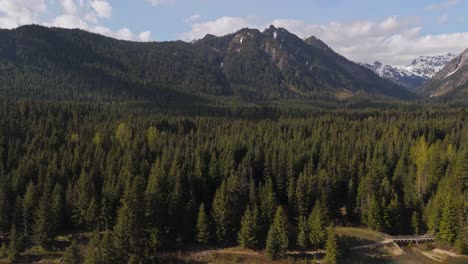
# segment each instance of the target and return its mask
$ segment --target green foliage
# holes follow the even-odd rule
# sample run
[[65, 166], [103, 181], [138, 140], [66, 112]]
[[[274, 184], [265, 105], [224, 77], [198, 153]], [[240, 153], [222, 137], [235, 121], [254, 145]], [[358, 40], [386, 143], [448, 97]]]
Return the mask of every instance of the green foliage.
[[308, 224], [307, 219], [303, 216], [299, 218], [298, 225], [297, 245], [301, 250], [305, 250], [308, 248], [309, 242], [310, 232], [309, 230], [310, 228]]
[[17, 232], [16, 227], [13, 225], [10, 231], [9, 238], [9, 244], [7, 252], [7, 256], [9, 261], [13, 262], [18, 258], [21, 251], [22, 243], [21, 244], [21, 239], [18, 233]]
[[327, 232], [326, 234], [326, 228], [328, 224], [329, 220], [327, 216], [328, 215], [325, 208], [320, 201], [317, 201], [314, 206], [311, 213], [308, 218], [309, 234], [309, 239], [310, 245], [316, 248], [320, 247], [325, 244]]
[[80, 252], [80, 248], [76, 240], [73, 240], [69, 247], [65, 250], [63, 257], [63, 263], [68, 264], [78, 264], [82, 263], [82, 257]]
[[327, 228], [327, 233], [326, 252], [324, 262], [324, 263], [329, 264], [335, 264], [339, 263], [340, 253], [338, 245], [338, 242], [335, 233], [333, 224]]
[[455, 241], [457, 234], [457, 221], [456, 210], [455, 205], [452, 200], [453, 199], [450, 195], [445, 198], [445, 202], [443, 206], [442, 211], [439, 229], [437, 236], [440, 240], [445, 242], [451, 244]]
[[52, 224], [53, 222], [51, 218], [52, 217], [51, 210], [47, 196], [44, 196], [40, 199], [38, 207], [34, 212], [34, 224], [32, 227], [32, 239], [37, 246], [47, 247], [50, 238], [52, 234], [52, 228], [53, 228]]
[[[432, 232], [442, 241], [458, 247], [466, 217], [464, 176], [467, 142], [465, 115], [462, 109], [452, 108], [442, 109], [421, 107], [417, 109], [303, 111], [266, 108], [213, 109], [210, 114], [197, 116], [156, 113], [119, 103], [107, 105], [69, 103], [8, 101], [0, 104], [0, 214], [6, 234], [13, 224], [26, 242], [44, 245], [56, 234], [67, 232], [86, 232], [97, 229], [104, 233], [113, 233], [105, 243], [117, 261], [145, 260], [146, 255], [154, 257], [147, 262], [156, 261], [158, 252], [185, 246], [197, 240], [197, 221], [200, 215], [198, 206], [203, 202], [209, 223], [210, 237], [223, 245], [235, 243], [244, 229], [249, 235], [257, 228], [256, 248], [263, 249], [279, 204], [293, 223], [294, 244], [304, 248], [324, 248], [326, 240], [326, 226], [344, 212], [351, 225], [365, 225], [397, 235], [414, 233], [412, 211], [419, 213], [419, 233]], [[426, 139], [429, 167], [425, 171], [428, 181], [425, 191], [418, 195], [416, 184], [417, 167], [411, 154], [422, 138]], [[123, 123], [132, 132], [130, 137], [116, 137], [116, 128]], [[254, 217], [255, 227], [242, 224], [247, 206]], [[156, 147], [150, 147], [148, 133], [151, 127], [157, 128]], [[77, 140], [71, 140], [72, 133], [78, 135]], [[306, 229], [303, 217], [308, 214]], [[93, 140], [99, 132], [99, 140]]]
[[383, 212], [383, 211], [380, 204], [377, 200], [377, 199], [374, 194], [374, 196], [372, 196], [368, 210], [366, 221], [365, 221], [368, 226], [378, 231], [382, 231], [384, 229]]
[[420, 234], [420, 217], [418, 212], [416, 211], [414, 212], [413, 212], [411, 220], [413, 222], [411, 222], [413, 233], [413, 234], [418, 235]]
[[0, 258], [2, 258], [6, 257], [8, 253], [6, 244], [4, 243], [2, 243], [0, 247]]
[[196, 241], [201, 244], [206, 244], [210, 241], [211, 237], [210, 232], [209, 219], [207, 214], [205, 210], [204, 204], [201, 204], [199, 208], [196, 227]]
[[27, 187], [26, 192], [23, 199], [23, 206], [22, 210], [23, 222], [24, 234], [26, 237], [29, 236], [30, 232], [30, 228], [33, 224], [33, 220], [34, 208], [36, 208], [36, 206], [38, 199], [36, 191], [36, 187], [32, 181], [30, 181]]
[[288, 248], [289, 243], [288, 236], [288, 226], [287, 217], [282, 207], [280, 206], [275, 213], [275, 217], [271, 226], [269, 230], [266, 242], [266, 246], [265, 251], [267, 256], [272, 259], [276, 259], [280, 258], [284, 256]]
[[241, 226], [238, 235], [238, 242], [242, 247], [250, 249], [257, 249], [259, 246], [259, 237], [258, 239], [259, 231], [259, 215], [258, 208], [251, 209], [250, 207], [247, 207], [241, 222]]

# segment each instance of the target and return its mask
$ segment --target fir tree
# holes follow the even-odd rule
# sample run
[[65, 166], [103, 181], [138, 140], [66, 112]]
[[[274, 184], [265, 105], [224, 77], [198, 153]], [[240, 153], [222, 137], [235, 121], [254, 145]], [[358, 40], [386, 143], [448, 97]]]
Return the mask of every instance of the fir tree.
[[288, 228], [287, 217], [282, 207], [280, 206], [275, 213], [275, 217], [271, 226], [269, 230], [266, 242], [266, 255], [272, 259], [276, 259], [280, 258], [284, 256], [288, 248]]
[[324, 263], [329, 264], [335, 264], [339, 263], [339, 259], [340, 255], [339, 251], [338, 244], [333, 225], [330, 225], [327, 229], [327, 233], [326, 252], [325, 256]]
[[445, 202], [443, 206], [439, 229], [437, 236], [439, 239], [450, 244], [451, 244], [455, 241], [457, 228], [457, 222], [456, 209], [452, 200], [452, 196], [446, 196]]
[[309, 234], [309, 241], [311, 246], [317, 248], [325, 244], [327, 234], [326, 230], [328, 219], [327, 214], [325, 209], [322, 205], [320, 201], [317, 201], [314, 206], [311, 213], [308, 218]]
[[73, 240], [69, 247], [65, 250], [63, 257], [63, 263], [68, 264], [78, 264], [82, 263], [82, 257], [80, 253], [80, 249], [76, 240]]
[[297, 245], [301, 250], [305, 250], [308, 248], [309, 242], [309, 235], [310, 237], [309, 230], [309, 226], [307, 220], [304, 216], [303, 216], [299, 218], [298, 225]]
[[210, 240], [210, 232], [209, 221], [208, 216], [205, 210], [204, 204], [202, 203], [199, 208], [196, 226], [196, 241], [201, 244], [207, 244]]
[[44, 196], [40, 199], [38, 207], [35, 211], [34, 216], [34, 224], [32, 227], [32, 238], [35, 244], [42, 247], [46, 247], [51, 234], [52, 224], [50, 209], [47, 196]]
[[257, 207], [252, 210], [248, 206], [241, 221], [241, 227], [238, 233], [238, 241], [241, 246], [245, 248], [251, 249], [255, 249], [259, 246], [258, 239], [258, 234], [259, 230], [258, 225], [258, 211]]
[[14, 262], [19, 256], [21, 249], [21, 242], [19, 234], [18, 234], [15, 226], [13, 225], [10, 232], [9, 237], [9, 244], [7, 252], [8, 260], [12, 262]]

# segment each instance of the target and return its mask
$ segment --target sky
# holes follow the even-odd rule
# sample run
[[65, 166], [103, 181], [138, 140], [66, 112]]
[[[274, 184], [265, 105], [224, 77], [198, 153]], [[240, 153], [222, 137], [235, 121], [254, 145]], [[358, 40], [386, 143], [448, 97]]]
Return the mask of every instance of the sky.
[[225, 35], [246, 27], [263, 30], [272, 24], [278, 27], [282, 27], [303, 38], [314, 36], [318, 37], [339, 53], [354, 61], [371, 63], [377, 60], [387, 64], [398, 66], [406, 65], [419, 56], [441, 55], [450, 52], [459, 53], [468, 47], [468, 0], [286, 0], [122, 0], [0, 0], [0, 27], [9, 29], [28, 24], [39, 24], [47, 26], [70, 28], [78, 28], [120, 39], [136, 41], [157, 41], [180, 40], [189, 41], [202, 38], [207, 34]]

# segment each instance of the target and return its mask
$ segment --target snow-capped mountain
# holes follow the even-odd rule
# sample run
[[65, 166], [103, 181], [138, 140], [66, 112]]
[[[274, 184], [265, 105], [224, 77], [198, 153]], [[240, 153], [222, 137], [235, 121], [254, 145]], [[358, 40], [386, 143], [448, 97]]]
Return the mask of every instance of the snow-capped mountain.
[[421, 56], [414, 60], [411, 64], [402, 67], [385, 65], [377, 61], [372, 64], [361, 64], [370, 69], [380, 76], [398, 84], [411, 90], [415, 90], [420, 87], [430, 79], [450, 61], [457, 56], [451, 53], [445, 55], [433, 56]]
[[408, 70], [403, 67], [394, 67], [389, 65], [385, 65], [375, 60], [374, 64], [361, 64], [370, 69], [374, 72], [381, 77], [391, 81], [404, 87], [410, 90], [415, 90], [419, 87], [423, 85], [428, 79], [424, 77], [418, 75]]
[[468, 49], [445, 65], [441, 70], [434, 75], [432, 79], [423, 86], [423, 87], [417, 92], [428, 97], [433, 97], [448, 96], [454, 98], [468, 98]]
[[411, 64], [404, 67], [403, 68], [417, 75], [427, 79], [431, 78], [438, 72], [450, 61], [458, 55], [451, 53], [445, 55], [433, 56], [421, 56], [414, 60]]

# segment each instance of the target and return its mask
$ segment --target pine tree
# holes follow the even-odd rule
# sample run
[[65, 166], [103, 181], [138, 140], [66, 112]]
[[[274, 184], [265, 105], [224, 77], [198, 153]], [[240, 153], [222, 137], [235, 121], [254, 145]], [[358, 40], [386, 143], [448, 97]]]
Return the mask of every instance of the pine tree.
[[7, 252], [8, 258], [9, 261], [14, 262], [19, 256], [21, 249], [21, 242], [19, 234], [18, 234], [15, 226], [13, 225], [10, 232], [9, 237], [9, 244]]
[[121, 252], [117, 250], [114, 239], [114, 235], [109, 232], [105, 232], [103, 236], [99, 243], [99, 263], [102, 264], [111, 264], [118, 263], [122, 260]]
[[0, 185], [0, 232], [6, 232], [8, 229], [10, 225], [10, 215], [11, 207], [10, 203], [8, 199], [8, 195], [7, 187], [5, 182], [1, 182]]
[[381, 207], [375, 195], [373, 195], [370, 202], [366, 219], [366, 223], [369, 227], [378, 231], [382, 231], [383, 229], [383, 225], [382, 212]]
[[206, 244], [210, 241], [211, 235], [210, 237], [209, 222], [208, 216], [205, 210], [204, 204], [202, 203], [199, 208], [199, 209], [196, 226], [196, 241], [201, 244]]
[[327, 233], [326, 252], [325, 256], [324, 263], [329, 264], [335, 264], [339, 263], [339, 254], [338, 244], [333, 225], [330, 225], [327, 229]]
[[3, 258], [7, 256], [8, 252], [8, 251], [7, 247], [5, 243], [2, 243], [0, 247], [0, 258]]
[[412, 215], [411, 222], [413, 233], [413, 234], [418, 235], [419, 235], [420, 229], [419, 231], [420, 225], [420, 220], [419, 213], [416, 211], [414, 211]]
[[443, 207], [442, 212], [439, 229], [437, 236], [439, 239], [450, 244], [454, 243], [457, 233], [457, 222], [456, 209], [452, 201], [452, 196], [447, 196]]
[[259, 230], [258, 225], [258, 211], [257, 207], [252, 210], [248, 206], [241, 221], [241, 228], [238, 234], [238, 241], [241, 246], [245, 248], [251, 249], [255, 249], [259, 247], [258, 234]]
[[275, 217], [271, 226], [269, 230], [266, 242], [266, 253], [268, 257], [272, 259], [276, 259], [280, 258], [284, 256], [288, 248], [288, 228], [287, 217], [282, 207], [280, 206], [275, 213]]
[[309, 241], [311, 246], [317, 248], [325, 244], [327, 234], [326, 229], [328, 221], [328, 215], [325, 209], [320, 201], [316, 201], [316, 202], [308, 219], [309, 232]]
[[307, 220], [304, 216], [303, 216], [299, 218], [298, 225], [297, 245], [301, 250], [305, 250], [308, 248], [309, 242], [309, 235], [310, 237], [309, 230], [309, 226]]
[[80, 253], [80, 249], [76, 241], [77, 240], [73, 240], [69, 247], [65, 250], [63, 257], [63, 263], [68, 264], [78, 264], [82, 263], [82, 258]]
[[216, 229], [216, 233], [217, 241], [221, 243], [226, 243], [228, 239], [228, 222], [229, 224], [228, 214], [226, 206], [227, 201], [226, 192], [226, 184], [224, 180], [221, 185], [217, 190], [213, 199], [212, 208], [212, 214]]
[[44, 196], [40, 199], [38, 207], [35, 211], [34, 216], [34, 224], [32, 227], [32, 238], [35, 244], [39, 246], [45, 247], [47, 245], [49, 238], [51, 234], [52, 224], [50, 209], [47, 196]]
[[101, 264], [101, 263], [100, 240], [98, 232], [94, 232], [92, 236], [88, 245], [88, 250], [87, 250], [84, 262], [86, 264]]
[[127, 185], [124, 194], [121, 199], [122, 205], [119, 209], [116, 223], [114, 227], [115, 241], [118, 251], [123, 253], [124, 259], [137, 252], [141, 245], [142, 239], [144, 235], [143, 231], [144, 227], [144, 211], [143, 200], [144, 202], [143, 193], [143, 181], [141, 177], [136, 177]]
[[51, 216], [50, 218], [52, 222], [51, 225], [54, 232], [60, 231], [63, 219], [63, 202], [62, 189], [59, 184], [55, 184], [54, 190], [52, 194], [51, 209]]
[[29, 237], [31, 230], [30, 230], [33, 223], [34, 209], [37, 205], [38, 199], [36, 191], [36, 187], [32, 181], [30, 181], [27, 187], [26, 192], [23, 199], [23, 207], [22, 211], [23, 221], [23, 226], [24, 230], [23, 235], [27, 237]]

